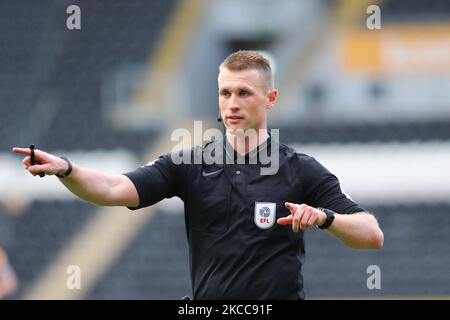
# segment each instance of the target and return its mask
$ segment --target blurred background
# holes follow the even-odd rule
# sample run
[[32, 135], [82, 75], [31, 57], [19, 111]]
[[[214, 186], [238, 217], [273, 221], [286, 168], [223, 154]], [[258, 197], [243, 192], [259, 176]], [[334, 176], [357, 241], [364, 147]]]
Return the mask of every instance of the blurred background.
[[[171, 133], [174, 128], [191, 128], [194, 120], [202, 120], [204, 129], [217, 126], [217, 66], [229, 53], [238, 49], [260, 50], [271, 59], [275, 69], [275, 83], [280, 92], [279, 102], [269, 113], [269, 127], [280, 129], [281, 140], [314, 157], [337, 175], [346, 193], [377, 217], [385, 236], [384, 248], [378, 251], [348, 249], [327, 233], [312, 228], [306, 232], [306, 262], [303, 271], [307, 299], [336, 298], [450, 298], [450, 2], [446, 0], [327, 0], [221, 0], [49, 1], [2, 0], [0, 6], [0, 244], [8, 258], [0, 261], [16, 274], [18, 287], [6, 298], [13, 299], [177, 299], [191, 293], [187, 244], [182, 203], [179, 199], [166, 200], [153, 207], [132, 212], [124, 208], [102, 208], [78, 200], [53, 177], [42, 179], [29, 175], [23, 168], [21, 157], [10, 152], [12, 146], [28, 147], [32, 143], [51, 153], [68, 156], [73, 162], [111, 173], [128, 172], [172, 149]], [[380, 267], [380, 289], [368, 289], [371, 266]], [[71, 290], [66, 286], [73, 274], [71, 265], [81, 270], [81, 288]], [[68, 29], [75, 23], [69, 5], [78, 5], [81, 29]], [[376, 11], [368, 11], [369, 5], [377, 5], [381, 12], [379, 28], [374, 27]]]

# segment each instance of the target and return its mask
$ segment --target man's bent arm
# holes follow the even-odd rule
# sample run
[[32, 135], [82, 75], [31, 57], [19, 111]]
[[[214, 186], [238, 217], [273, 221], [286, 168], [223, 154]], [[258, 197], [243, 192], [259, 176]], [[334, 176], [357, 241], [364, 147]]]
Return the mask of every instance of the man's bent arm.
[[[376, 219], [372, 214], [365, 212], [350, 214], [334, 214], [334, 220], [327, 230], [334, 235], [346, 245], [352, 248], [367, 249], [379, 249], [383, 246], [384, 238], [383, 233], [379, 227]], [[291, 225], [294, 232], [306, 229], [313, 226], [320, 226], [324, 224], [327, 218], [326, 213], [316, 208], [303, 204], [297, 204], [286, 202], [285, 205], [292, 213], [288, 216], [278, 219], [277, 223], [283, 225]]]
[[367, 249], [379, 249], [383, 246], [384, 238], [383, 233], [379, 227], [376, 219], [372, 214], [365, 212], [359, 212], [361, 213], [347, 214], [335, 214], [335, 218], [332, 224], [327, 230], [334, 235], [346, 245], [352, 248]]

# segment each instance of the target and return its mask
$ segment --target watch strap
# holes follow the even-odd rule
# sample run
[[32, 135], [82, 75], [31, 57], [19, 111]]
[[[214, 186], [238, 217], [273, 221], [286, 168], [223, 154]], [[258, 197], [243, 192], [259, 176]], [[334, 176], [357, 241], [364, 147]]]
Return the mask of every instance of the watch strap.
[[68, 165], [68, 167], [66, 171], [62, 174], [56, 174], [54, 175], [60, 178], [63, 178], [69, 176], [72, 171], [72, 164], [66, 157], [62, 156], [60, 158], [66, 161]]
[[326, 229], [331, 226], [335, 218], [334, 213], [334, 211], [325, 208], [319, 207], [318, 209], [324, 212], [327, 216], [326, 220], [322, 225], [318, 226], [316, 226], [320, 229]]

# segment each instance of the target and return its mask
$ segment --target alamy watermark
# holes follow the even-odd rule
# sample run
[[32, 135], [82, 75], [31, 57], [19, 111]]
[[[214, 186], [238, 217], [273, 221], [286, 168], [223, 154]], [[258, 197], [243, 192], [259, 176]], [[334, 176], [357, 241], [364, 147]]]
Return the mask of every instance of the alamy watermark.
[[371, 275], [367, 278], [366, 285], [369, 290], [373, 290], [375, 289], [380, 290], [381, 288], [381, 270], [379, 266], [377, 265], [369, 265], [366, 270], [366, 273]]
[[77, 265], [69, 265], [66, 269], [66, 273], [69, 274], [66, 281], [66, 285], [67, 289], [72, 290], [80, 290], [81, 288], [81, 268]]
[[[66, 14], [71, 14], [67, 17], [66, 22], [67, 29], [72, 30], [81, 30], [81, 8], [77, 5], [69, 5], [66, 10]], [[366, 20], [366, 25], [369, 30], [381, 29], [381, 8], [377, 5], [369, 5], [366, 10], [366, 13], [370, 15]]]
[[[269, 137], [256, 148], [248, 152], [248, 156], [245, 156], [245, 143], [237, 143], [237, 157], [234, 156], [234, 150], [229, 141], [220, 129], [210, 128], [203, 132], [202, 121], [194, 121], [194, 138], [189, 130], [183, 128], [175, 129], [171, 135], [171, 141], [177, 143], [172, 150], [171, 155], [172, 162], [177, 165], [184, 164], [205, 164], [209, 165], [214, 164], [261, 164], [260, 171], [262, 175], [274, 175], [278, 172], [279, 166], [279, 129], [271, 129]], [[237, 129], [227, 133], [232, 134], [235, 139], [243, 141], [256, 141], [267, 132], [265, 129], [255, 130], [257, 129]], [[203, 148], [203, 152], [196, 153], [186, 152], [178, 152], [181, 150], [187, 150], [193, 141], [200, 141], [198, 140], [207, 141], [216, 140], [224, 142], [214, 144], [208, 148]]]
[[80, 30], [81, 28], [81, 10], [79, 6], [77, 5], [69, 5], [66, 10], [66, 13], [71, 15], [67, 17], [66, 21], [66, 25], [67, 29], [72, 30]]
[[377, 29], [377, 30], [381, 29], [381, 10], [379, 6], [377, 5], [371, 5], [367, 7], [366, 12], [366, 13], [371, 15], [366, 19], [366, 25], [369, 30], [373, 30]]

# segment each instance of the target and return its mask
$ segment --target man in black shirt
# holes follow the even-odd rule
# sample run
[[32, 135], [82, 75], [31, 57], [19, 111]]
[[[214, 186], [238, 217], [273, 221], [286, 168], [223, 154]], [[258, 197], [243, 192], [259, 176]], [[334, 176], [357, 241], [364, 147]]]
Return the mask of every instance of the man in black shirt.
[[258, 53], [249, 51], [239, 51], [230, 55], [220, 66], [218, 81], [221, 118], [226, 128], [226, 135], [209, 143], [205, 146], [167, 154], [148, 164], [124, 175], [106, 175], [100, 172], [72, 165], [68, 159], [59, 158], [39, 150], [34, 151], [40, 165], [31, 165], [30, 149], [14, 148], [13, 151], [27, 155], [24, 162], [28, 171], [34, 175], [41, 173], [58, 175], [65, 186], [82, 199], [101, 205], [118, 205], [136, 209], [154, 204], [162, 199], [177, 196], [184, 200], [186, 229], [189, 244], [191, 277], [194, 299], [304, 299], [301, 269], [304, 259], [304, 231], [311, 226], [326, 229], [348, 246], [356, 248], [382, 248], [383, 235], [375, 218], [341, 192], [338, 179], [313, 158], [296, 152], [291, 148], [279, 142], [275, 134], [267, 131], [267, 113], [275, 103], [278, 93], [273, 84], [270, 62]]

